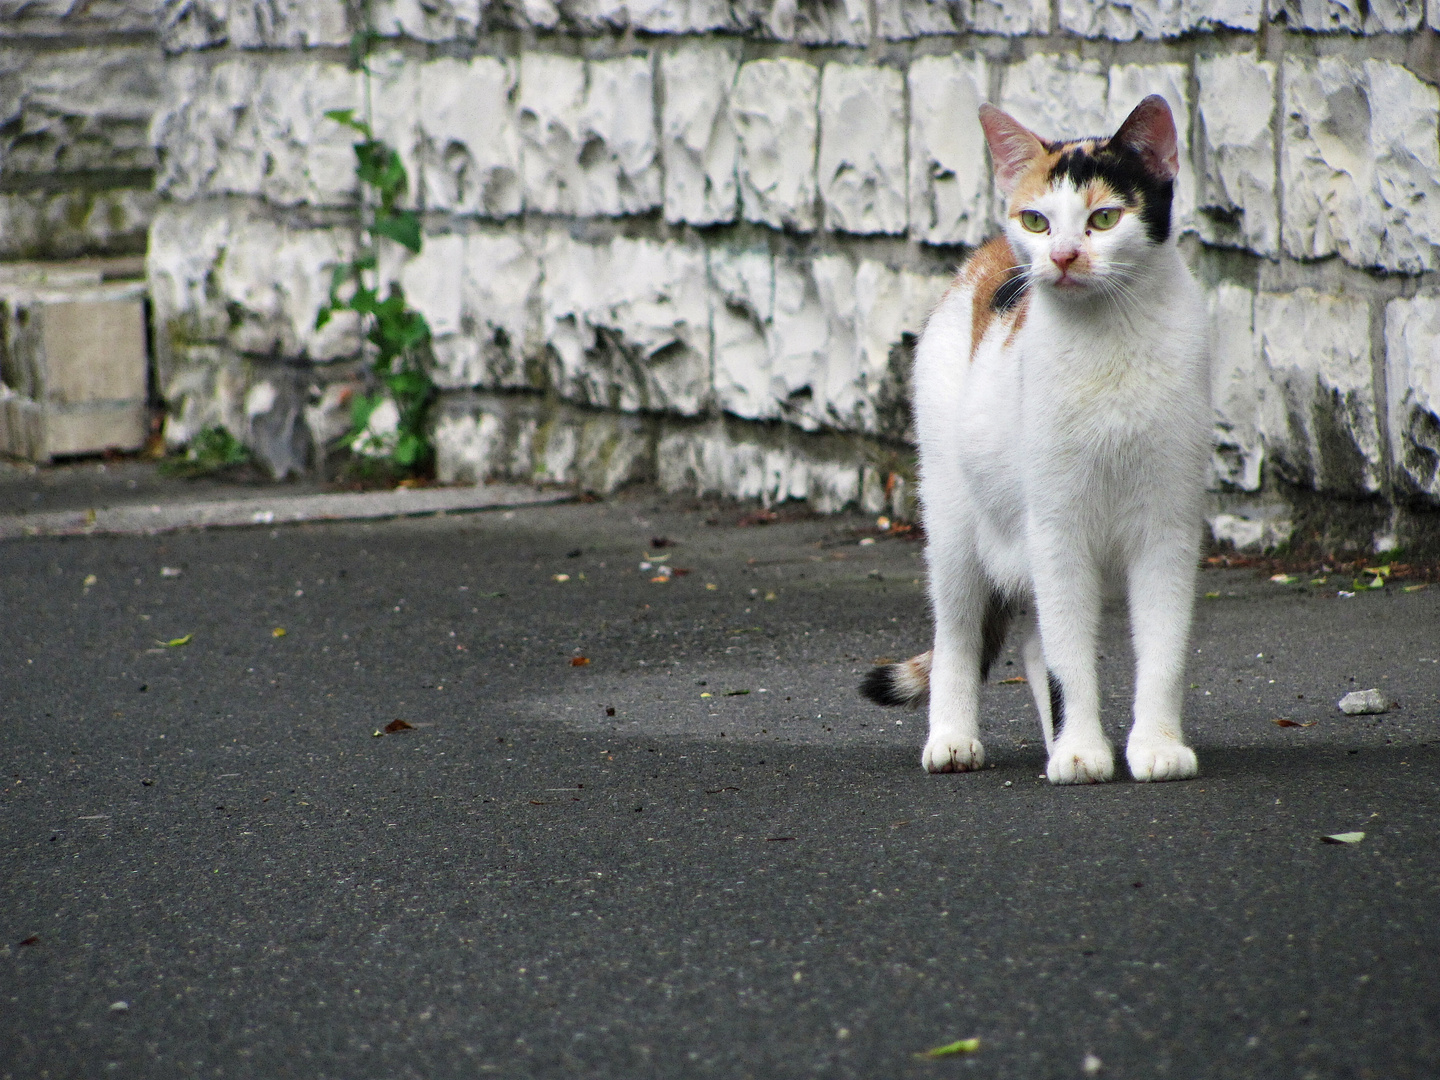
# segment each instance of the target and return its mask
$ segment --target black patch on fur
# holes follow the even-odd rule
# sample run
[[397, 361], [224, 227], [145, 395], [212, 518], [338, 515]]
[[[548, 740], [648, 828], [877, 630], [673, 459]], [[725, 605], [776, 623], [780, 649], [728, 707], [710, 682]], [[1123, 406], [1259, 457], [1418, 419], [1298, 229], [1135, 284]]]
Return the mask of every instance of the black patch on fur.
[[1115, 145], [1106, 141], [1093, 154], [1077, 147], [1065, 150], [1050, 171], [1049, 179], [1053, 182], [1068, 178], [1078, 189], [1098, 177], [1106, 181], [1133, 208], [1138, 207], [1148, 238], [1156, 244], [1163, 243], [1170, 235], [1174, 184], [1172, 180], [1159, 180], [1150, 173], [1139, 153], [1126, 145]]
[[872, 668], [861, 682], [859, 690], [862, 695], [877, 704], [884, 706], [896, 706], [910, 704], [910, 699], [900, 693], [895, 676], [895, 669], [900, 665], [892, 664]]
[[1064, 700], [1063, 689], [1059, 680], [1051, 673], [1047, 673], [1047, 678], [1052, 716], [1052, 733], [1054, 738], [1058, 739], [1064, 720]]
[[996, 591], [992, 591], [988, 599], [982, 625], [982, 648], [980, 670], [980, 682], [985, 682], [993, 665], [1003, 648], [1010, 624], [1016, 612], [1016, 607], [1013, 601]]
[[1002, 314], [1009, 311], [1018, 304], [1028, 288], [1029, 280], [1023, 269], [1017, 269], [992, 293], [990, 307], [994, 312]]

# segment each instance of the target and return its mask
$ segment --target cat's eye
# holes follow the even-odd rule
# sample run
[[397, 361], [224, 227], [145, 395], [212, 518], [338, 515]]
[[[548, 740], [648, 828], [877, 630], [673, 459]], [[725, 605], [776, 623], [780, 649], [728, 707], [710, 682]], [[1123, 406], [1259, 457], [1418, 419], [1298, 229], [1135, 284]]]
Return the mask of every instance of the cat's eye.
[[1121, 208], [1109, 207], [1095, 211], [1089, 218], [1089, 224], [1091, 228], [1102, 231], [1113, 228], [1121, 218], [1122, 212]]
[[1049, 221], [1041, 214], [1032, 210], [1025, 210], [1020, 213], [1020, 220], [1023, 227], [1028, 231], [1035, 233], [1042, 233], [1048, 231]]

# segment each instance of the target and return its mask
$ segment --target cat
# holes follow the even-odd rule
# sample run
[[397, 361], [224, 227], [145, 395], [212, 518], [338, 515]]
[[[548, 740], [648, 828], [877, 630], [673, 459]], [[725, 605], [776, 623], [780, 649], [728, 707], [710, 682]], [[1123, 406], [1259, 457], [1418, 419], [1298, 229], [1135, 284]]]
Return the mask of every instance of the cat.
[[1054, 784], [1109, 781], [1115, 754], [1100, 725], [1096, 660], [1102, 599], [1111, 590], [1127, 594], [1136, 669], [1134, 714], [1125, 757], [1136, 781], [1178, 780], [1196, 776], [1198, 764], [1181, 728], [1182, 690], [1201, 534], [1202, 501], [1210, 443], [1208, 320], [1203, 300], [1177, 249], [1170, 215], [1179, 154], [1173, 117], [1162, 97], [1141, 100], [1112, 137], [1047, 142], [988, 103], [979, 110], [998, 188], [1008, 202], [1003, 232], [973, 252], [928, 320], [916, 348], [912, 384], [919, 457], [919, 492], [935, 630], [931, 652], [870, 671], [860, 690], [879, 704], [919, 704], [929, 695], [929, 730], [921, 762], [931, 773], [980, 769], [985, 759], [978, 723], [979, 690], [1012, 628], [1016, 632], [1048, 753], [1047, 777]]

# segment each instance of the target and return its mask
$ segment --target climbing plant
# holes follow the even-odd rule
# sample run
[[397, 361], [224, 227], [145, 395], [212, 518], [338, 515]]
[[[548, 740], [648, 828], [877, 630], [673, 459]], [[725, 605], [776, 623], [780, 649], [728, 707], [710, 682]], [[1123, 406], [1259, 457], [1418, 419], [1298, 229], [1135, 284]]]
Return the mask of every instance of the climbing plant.
[[[409, 306], [399, 283], [390, 280], [382, 297], [379, 281], [379, 246], [382, 239], [398, 243], [413, 253], [420, 253], [423, 240], [418, 214], [400, 207], [408, 188], [408, 176], [398, 152], [375, 135], [368, 118], [357, 118], [354, 108], [326, 111], [325, 116], [360, 135], [354, 146], [358, 182], [361, 242], [353, 260], [333, 266], [328, 298], [316, 317], [316, 329], [324, 327], [337, 312], [350, 311], [360, 316], [366, 339], [374, 347], [370, 367], [374, 382], [372, 392], [356, 395], [352, 402], [351, 427], [343, 442], [362, 459], [386, 461], [399, 474], [414, 476], [428, 473], [433, 469], [434, 451], [428, 420], [437, 391], [432, 376], [431, 331], [423, 315]], [[352, 49], [366, 81], [367, 115], [370, 73], [365, 61], [373, 34], [362, 33]]]

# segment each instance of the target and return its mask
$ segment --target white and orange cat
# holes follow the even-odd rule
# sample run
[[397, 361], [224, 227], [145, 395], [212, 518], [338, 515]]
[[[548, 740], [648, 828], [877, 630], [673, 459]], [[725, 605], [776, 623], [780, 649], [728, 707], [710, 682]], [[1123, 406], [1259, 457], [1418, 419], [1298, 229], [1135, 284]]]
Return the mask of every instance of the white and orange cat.
[[929, 695], [929, 732], [922, 760], [930, 772], [973, 771], [985, 762], [978, 721], [979, 689], [1013, 625], [1023, 638], [1023, 661], [1045, 737], [1051, 783], [1107, 782], [1114, 772], [1114, 752], [1101, 727], [1096, 662], [1102, 599], [1110, 590], [1127, 596], [1136, 666], [1134, 715], [1125, 755], [1135, 780], [1175, 780], [1195, 776], [1198, 759], [1182, 738], [1181, 710], [1206, 464], [1210, 448], [1208, 327], [1203, 301], [1177, 249], [1170, 213], [1179, 154], [1173, 118], [1163, 98], [1150, 95], [1109, 138], [1046, 142], [992, 105], [979, 110], [998, 186], [1009, 202], [1004, 233], [973, 253], [928, 321], [915, 354], [913, 390], [934, 638], [931, 652], [871, 671], [861, 690], [881, 704], [917, 704]]

